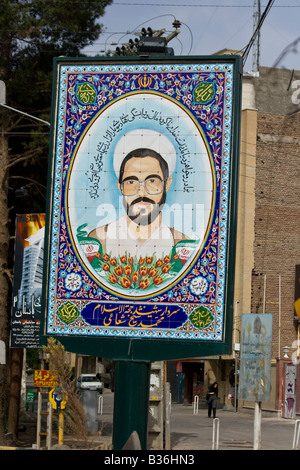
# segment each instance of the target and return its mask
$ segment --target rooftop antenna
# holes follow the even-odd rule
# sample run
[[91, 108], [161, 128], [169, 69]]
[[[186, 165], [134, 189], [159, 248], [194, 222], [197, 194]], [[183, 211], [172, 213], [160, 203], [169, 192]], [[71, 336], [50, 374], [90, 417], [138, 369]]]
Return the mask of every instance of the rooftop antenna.
[[[257, 24], [256, 28], [254, 25], [254, 31], [252, 36], [243, 53], [243, 64], [245, 64], [250, 50], [260, 34], [260, 30], [267, 15], [271, 9], [275, 0], [269, 0], [269, 1], [262, 15], [260, 15], [260, 1], [254, 1], [254, 5], [255, 11], [258, 11], [259, 13], [257, 16]], [[260, 63], [259, 62], [259, 52], [256, 54], [256, 64]], [[256, 47], [256, 50], [260, 51], [259, 50], [259, 47]], [[257, 64], [255, 67], [256, 67], [258, 71], [258, 68]]]
[[253, 75], [258, 75], [259, 73], [260, 51], [260, 28], [258, 28], [258, 27], [261, 17], [261, 4], [260, 0], [254, 0], [253, 11], [253, 34], [258, 29], [258, 31], [253, 44], [252, 70]]

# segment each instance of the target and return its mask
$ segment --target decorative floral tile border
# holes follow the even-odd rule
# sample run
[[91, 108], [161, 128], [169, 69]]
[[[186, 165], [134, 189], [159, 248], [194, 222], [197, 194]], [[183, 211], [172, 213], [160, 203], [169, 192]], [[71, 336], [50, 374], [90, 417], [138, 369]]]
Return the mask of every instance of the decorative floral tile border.
[[[225, 300], [229, 210], [234, 66], [229, 63], [208, 63], [131, 64], [96, 64], [60, 65], [57, 101], [52, 204], [50, 216], [50, 242], [47, 326], [47, 334], [189, 339], [222, 341], [224, 332]], [[88, 133], [93, 133], [96, 123], [108, 116], [106, 131], [102, 133], [87, 159], [84, 184], [80, 189], [86, 200], [86, 213], [92, 204], [103, 196], [100, 173], [109, 167], [114, 141], [132, 126], [143, 127], [150, 123], [153, 129], [161, 128], [168, 133], [181, 156], [181, 194], [188, 198], [191, 189], [182, 176], [194, 170], [186, 165], [187, 155], [181, 133], [183, 123], [171, 112], [176, 107], [198, 131], [204, 143], [211, 168], [212, 198], [206, 231], [191, 260], [183, 270], [171, 280], [164, 278], [162, 268], [175, 263], [174, 259], [145, 258], [143, 264], [148, 276], [139, 274], [141, 265], [137, 259], [131, 261], [125, 255], [114, 260], [100, 250], [93, 254], [95, 269], [86, 260], [87, 251], [91, 248], [91, 241], [85, 231], [85, 219], [75, 227], [76, 204], [70, 209], [70, 192], [75, 172], [75, 162], [79, 155], [81, 146]], [[170, 104], [171, 113], [169, 117], [151, 108], [154, 101]], [[145, 98], [150, 98], [150, 106], [134, 108], [133, 104]], [[127, 111], [112, 117], [114, 106], [122, 104]], [[104, 274], [105, 262], [109, 268], [110, 278], [97, 275], [100, 271]], [[118, 278], [118, 288], [111, 282], [113, 274]], [[148, 275], [159, 269], [160, 278]], [[197, 200], [192, 194], [192, 211]], [[141, 284], [142, 279], [148, 278], [149, 285]], [[131, 104], [129, 108], [124, 104], [127, 97]], [[194, 190], [199, 192], [196, 176]], [[133, 272], [139, 275], [135, 284]], [[79, 213], [85, 214], [84, 203]], [[121, 276], [116, 276], [117, 263]], [[156, 278], [161, 283], [153, 285]]]

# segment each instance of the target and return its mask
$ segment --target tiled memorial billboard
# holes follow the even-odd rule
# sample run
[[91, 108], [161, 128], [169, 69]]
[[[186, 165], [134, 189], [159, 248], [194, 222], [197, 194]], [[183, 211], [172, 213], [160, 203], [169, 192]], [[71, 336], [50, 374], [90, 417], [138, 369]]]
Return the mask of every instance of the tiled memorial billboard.
[[180, 60], [174, 58], [163, 62], [152, 60], [104, 61], [57, 60], [57, 77], [54, 109], [53, 142], [49, 183], [48, 233], [45, 302], [46, 315], [44, 329], [46, 335], [163, 339], [224, 342], [227, 295], [228, 263], [229, 259], [232, 203], [237, 188], [232, 173], [237, 164], [236, 123], [239, 118], [239, 83], [238, 58], [216, 58]]

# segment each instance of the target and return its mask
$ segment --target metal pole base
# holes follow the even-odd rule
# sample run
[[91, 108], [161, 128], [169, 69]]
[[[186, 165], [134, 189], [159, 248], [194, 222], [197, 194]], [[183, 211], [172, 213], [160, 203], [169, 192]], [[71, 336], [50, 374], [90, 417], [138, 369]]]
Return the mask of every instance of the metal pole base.
[[149, 399], [150, 367], [151, 362], [118, 361], [115, 366], [115, 387], [114, 406], [113, 429], [113, 449], [118, 451], [122, 449], [134, 431], [136, 432], [139, 438], [142, 450], [147, 450], [147, 430]]

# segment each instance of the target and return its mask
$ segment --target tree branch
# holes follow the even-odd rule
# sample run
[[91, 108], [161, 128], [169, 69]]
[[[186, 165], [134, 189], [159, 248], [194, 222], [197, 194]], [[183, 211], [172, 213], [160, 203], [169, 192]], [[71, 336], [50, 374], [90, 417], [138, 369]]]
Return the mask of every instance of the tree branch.
[[38, 147], [31, 152], [26, 155], [22, 154], [23, 155], [19, 154], [15, 155], [13, 159], [12, 158], [9, 164], [8, 162], [7, 169], [11, 168], [15, 165], [23, 161], [27, 161], [39, 155], [39, 154], [42, 149], [41, 147]]
[[10, 176], [10, 179], [23, 179], [29, 181], [29, 182], [41, 187], [41, 188], [46, 190], [47, 189], [46, 186], [31, 178], [22, 176]]

